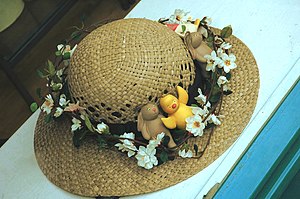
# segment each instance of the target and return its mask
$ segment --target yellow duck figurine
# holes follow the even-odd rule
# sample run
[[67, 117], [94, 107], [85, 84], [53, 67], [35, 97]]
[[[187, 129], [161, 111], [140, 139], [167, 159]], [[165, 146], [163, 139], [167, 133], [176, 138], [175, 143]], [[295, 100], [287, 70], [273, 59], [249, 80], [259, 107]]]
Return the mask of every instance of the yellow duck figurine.
[[160, 105], [163, 110], [167, 113], [168, 113], [168, 117], [166, 118], [161, 118], [162, 121], [167, 128], [172, 129], [176, 128], [176, 127], [180, 129], [185, 129], [186, 127], [186, 118], [187, 118], [193, 115], [191, 107], [190, 107], [186, 105], [188, 101], [188, 94], [182, 87], [178, 86], [177, 87], [178, 99], [174, 96], [170, 94], [165, 95], [165, 96], [160, 99]]

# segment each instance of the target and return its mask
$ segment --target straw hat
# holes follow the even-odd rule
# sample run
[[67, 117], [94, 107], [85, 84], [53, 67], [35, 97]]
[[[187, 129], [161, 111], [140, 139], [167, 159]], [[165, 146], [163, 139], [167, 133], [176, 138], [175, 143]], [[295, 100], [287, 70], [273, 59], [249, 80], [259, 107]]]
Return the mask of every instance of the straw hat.
[[[209, 145], [202, 157], [198, 159], [176, 159], [149, 170], [137, 166], [135, 159], [130, 159], [124, 154], [106, 149], [99, 149], [95, 140], [87, 140], [79, 149], [74, 147], [72, 142], [71, 121], [64, 119], [46, 124], [41, 113], [36, 125], [34, 143], [36, 158], [41, 169], [50, 181], [63, 189], [75, 194], [86, 196], [120, 196], [140, 194], [156, 191], [178, 183], [196, 174], [214, 161], [235, 141], [249, 121], [255, 107], [259, 88], [259, 73], [254, 57], [245, 44], [236, 37], [232, 36], [227, 40], [234, 46], [231, 51], [236, 55], [238, 68], [232, 71], [232, 78], [229, 85], [234, 93], [224, 98], [221, 114], [226, 116], [221, 126], [216, 128]], [[155, 102], [166, 92], [171, 92], [179, 83], [186, 89], [195, 81], [195, 67], [190, 55], [182, 41], [175, 33], [159, 23], [144, 19], [126, 19], [113, 22], [96, 29], [81, 41], [72, 58], [68, 76], [70, 91], [74, 100], [79, 101], [81, 106], [85, 107], [90, 117], [96, 119], [103, 119], [110, 123], [125, 124], [135, 122], [136, 118], [135, 107], [140, 104], [144, 104], [150, 101]], [[189, 141], [192, 143], [196, 143], [200, 146], [208, 140], [208, 133]]]

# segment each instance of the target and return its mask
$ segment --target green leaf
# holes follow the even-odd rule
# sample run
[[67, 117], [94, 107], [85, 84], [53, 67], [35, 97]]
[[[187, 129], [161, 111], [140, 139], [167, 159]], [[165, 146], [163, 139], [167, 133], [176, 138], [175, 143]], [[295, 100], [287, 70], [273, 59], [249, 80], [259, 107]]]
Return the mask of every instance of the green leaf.
[[181, 148], [182, 151], [183, 149], [187, 151], [188, 151], [190, 147], [189, 144], [185, 143]]
[[212, 95], [215, 95], [221, 93], [221, 89], [217, 84], [215, 85], [214, 85], [212, 93]]
[[35, 112], [38, 108], [38, 104], [35, 102], [33, 102], [30, 106], [30, 110], [33, 112]]
[[86, 132], [83, 128], [82, 130], [77, 130], [73, 132], [73, 138], [72, 138], [74, 146], [78, 148], [79, 148], [79, 147], [81, 144], [81, 142], [84, 138], [86, 134]]
[[62, 54], [63, 53], [59, 50], [55, 52], [56, 57], [57, 56], [61, 56]]
[[231, 78], [231, 73], [229, 71], [228, 74], [227, 72], [225, 76], [227, 80], [230, 80]]
[[196, 104], [191, 104], [191, 107], [200, 107]]
[[80, 19], [82, 22], [86, 21], [86, 15], [84, 14], [82, 15], [81, 15]]
[[168, 155], [166, 151], [162, 151], [160, 155], [160, 159], [163, 163], [168, 161]]
[[71, 55], [71, 53], [69, 52], [65, 52], [63, 55], [63, 59], [65, 60], [70, 59]]
[[168, 146], [169, 140], [170, 142], [170, 137], [168, 136], [164, 136], [162, 140], [162, 145], [167, 146]]
[[106, 141], [104, 141], [106, 140], [102, 138], [101, 135], [98, 135], [97, 139], [99, 148], [105, 148], [107, 145]]
[[79, 38], [81, 36], [82, 32], [80, 31], [74, 31], [71, 35], [71, 39], [75, 40]]
[[212, 127], [217, 126], [213, 123], [207, 123], [207, 127], [206, 125], [205, 129], [210, 129]]
[[47, 60], [48, 69], [50, 76], [54, 76], [56, 74], [55, 67], [51, 61], [49, 60]]
[[221, 68], [216, 67], [218, 74], [222, 75], [223, 71], [223, 69]]
[[210, 34], [207, 38], [206, 41], [209, 42], [213, 42], [214, 38], [213, 35]]
[[211, 96], [209, 100], [210, 102], [215, 103], [219, 101], [221, 96], [221, 93], [217, 93], [217, 94]]
[[54, 92], [56, 92], [62, 89], [62, 84], [60, 83], [55, 83], [52, 85], [51, 86]]
[[110, 134], [110, 130], [108, 126], [106, 126], [108, 127], [103, 130], [103, 134]]
[[45, 122], [48, 123], [52, 121], [52, 119], [53, 119], [51, 114], [47, 114], [45, 117]]
[[86, 114], [85, 117], [85, 124], [89, 131], [94, 132], [94, 130], [90, 120]]
[[181, 135], [185, 133], [187, 131], [183, 129], [174, 129], [176, 130], [172, 130], [172, 134], [177, 134]]
[[194, 150], [197, 157], [198, 151], [198, 145], [194, 144]]
[[207, 44], [212, 50], [214, 46], [213, 47], [213, 42], [211, 41], [212, 42], [207, 42]]
[[183, 34], [186, 30], [186, 26], [184, 25], [182, 25], [182, 32]]
[[213, 81], [216, 82], [217, 78], [217, 72], [212, 72], [212, 75], [211, 73]]
[[221, 35], [219, 35], [223, 38], [227, 38], [231, 36], [232, 34], [232, 29], [231, 25], [224, 27], [221, 32]]
[[45, 75], [44, 75], [42, 71], [38, 69], [36, 71], [39, 77], [41, 78], [45, 78], [47, 76]]

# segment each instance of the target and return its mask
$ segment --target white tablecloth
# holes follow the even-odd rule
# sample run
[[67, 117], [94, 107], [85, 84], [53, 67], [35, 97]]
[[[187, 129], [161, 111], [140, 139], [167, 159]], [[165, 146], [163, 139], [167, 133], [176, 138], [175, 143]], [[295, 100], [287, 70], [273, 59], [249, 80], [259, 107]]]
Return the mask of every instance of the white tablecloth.
[[[179, 184], [157, 192], [136, 196], [126, 197], [130, 198], [202, 198], [216, 182], [221, 182], [235, 162], [255, 136], [299, 76], [300, 72], [300, 2], [296, 0], [268, 0], [262, 1], [258, 0], [248, 1], [220, 0], [211, 1], [205, 0], [201, 1], [193, 0], [143, 0], [128, 14], [127, 18], [146, 18], [156, 20], [162, 17], [168, 17], [178, 8], [189, 11], [192, 16], [200, 18], [207, 15], [213, 19], [212, 26], [222, 28], [231, 24], [234, 31], [234, 35], [241, 39], [251, 50], [257, 61], [260, 73], [260, 90], [257, 105], [251, 120], [235, 144], [211, 165], [191, 178]], [[66, 192], [49, 182], [38, 167], [34, 154], [33, 145], [33, 133], [39, 110], [24, 123], [24, 124], [5, 144], [0, 150], [0, 198], [84, 198]]]

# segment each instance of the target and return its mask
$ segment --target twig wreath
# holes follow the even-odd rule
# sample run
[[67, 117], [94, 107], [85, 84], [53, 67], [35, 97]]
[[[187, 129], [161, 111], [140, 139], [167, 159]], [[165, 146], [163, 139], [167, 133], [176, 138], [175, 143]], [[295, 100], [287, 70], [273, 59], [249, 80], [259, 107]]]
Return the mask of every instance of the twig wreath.
[[[138, 126], [138, 130], [142, 132], [141, 134], [130, 132], [125, 132], [121, 135], [110, 132], [109, 125], [102, 121], [96, 121], [88, 116], [84, 108], [79, 105], [79, 102], [72, 101], [68, 86], [67, 69], [70, 63], [70, 59], [77, 46], [74, 42], [79, 40], [94, 29], [102, 24], [97, 24], [85, 29], [84, 25], [73, 32], [70, 38], [63, 43], [58, 45], [54, 61], [47, 60], [46, 67], [43, 71], [38, 70], [38, 75], [47, 80], [48, 93], [45, 97], [41, 97], [41, 89], [37, 89], [37, 93], [41, 99], [45, 100], [40, 107], [45, 114], [45, 122], [49, 123], [53, 120], [58, 120], [63, 117], [68, 117], [72, 122], [70, 129], [73, 133], [73, 143], [75, 147], [80, 147], [84, 139], [91, 138], [96, 139], [100, 148], [107, 148], [127, 153], [128, 157], [136, 157], [138, 166], [148, 169], [178, 157], [185, 158], [200, 158], [205, 151], [216, 126], [221, 125], [220, 119], [224, 116], [220, 115], [222, 105], [223, 97], [232, 93], [228, 85], [231, 78], [231, 70], [237, 67], [235, 63], [236, 57], [229, 52], [231, 44], [227, 43], [225, 39], [232, 35], [232, 27], [228, 26], [222, 29], [220, 35], [215, 34], [210, 26], [211, 18], [205, 17], [201, 20], [197, 19], [193, 20], [187, 13], [182, 10], [175, 10], [175, 13], [170, 17], [166, 19], [160, 19], [158, 22], [167, 26], [176, 32], [182, 39], [193, 58], [194, 62], [205, 63], [201, 73], [205, 80], [203, 88], [198, 88], [198, 96], [194, 97], [197, 103], [186, 106], [190, 110], [192, 114], [185, 118], [180, 118], [184, 120], [184, 128], [177, 128], [173, 126], [174, 122], [169, 118], [161, 117], [160, 119], [168, 130], [160, 132], [154, 136], [149, 136], [143, 132], [143, 126]], [[200, 147], [195, 144], [192, 147], [187, 141], [193, 138], [198, 137], [203, 135], [203, 133], [209, 133], [209, 137], [204, 147]], [[147, 111], [153, 110], [157, 112], [158, 108], [156, 104], [145, 105]], [[188, 95], [182, 88], [177, 86], [178, 98], [182, 95]], [[167, 108], [160, 98], [160, 106], [167, 113]], [[33, 103], [30, 108], [34, 112], [38, 107], [37, 103]], [[173, 95], [169, 94], [161, 98], [169, 97], [178, 99]], [[178, 104], [171, 104], [171, 108], [177, 108]], [[178, 100], [182, 103], [182, 99]]]

